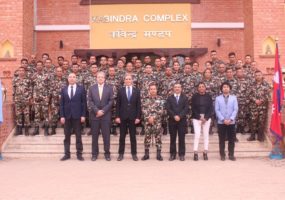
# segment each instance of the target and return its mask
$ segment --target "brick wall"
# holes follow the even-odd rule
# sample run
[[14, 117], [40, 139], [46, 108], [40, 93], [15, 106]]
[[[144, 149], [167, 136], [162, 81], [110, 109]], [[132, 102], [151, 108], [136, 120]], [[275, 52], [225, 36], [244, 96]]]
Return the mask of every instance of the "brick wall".
[[[61, 32], [53, 31], [51, 32], [38, 32], [37, 35], [37, 51], [38, 55], [40, 55], [45, 52], [48, 52], [53, 60], [54, 63], [58, 62], [56, 60], [57, 56], [61, 55], [65, 57], [66, 59], [70, 60], [71, 55], [72, 55], [75, 48], [89, 49], [89, 32], [87, 31], [69, 31]], [[61, 49], [60, 50], [59, 43], [61, 39], [63, 42], [63, 48]]]
[[[274, 57], [268, 58], [259, 57], [262, 53], [262, 43], [264, 39], [268, 36], [278, 37], [279, 39], [280, 55], [284, 55], [285, 51], [285, 34], [284, 36], [285, 31], [284, 0], [252, 0], [253, 14], [253, 36], [254, 34], [253, 42], [254, 58], [264, 70], [267, 67], [274, 67]], [[285, 66], [285, 56], [281, 56], [280, 61], [281, 65]]]
[[[197, 30], [196, 29], [192, 31], [192, 46], [195, 47], [202, 47], [200, 48], [207, 47], [209, 51], [209, 52], [214, 49], [217, 50], [219, 58], [225, 61], [228, 61], [228, 53], [232, 51], [236, 52], [238, 58], [243, 58], [244, 54], [245, 54], [244, 49], [244, 34], [243, 30], [229, 30], [231, 29], [223, 30], [218, 29], [204, 30], [205, 29]], [[204, 65], [205, 62], [210, 59], [209, 53], [198, 59], [199, 63], [200, 61], [200, 66]], [[220, 38], [221, 40], [221, 45], [219, 48], [217, 45], [217, 39]], [[238, 37], [238, 42], [237, 40]]]
[[33, 43], [34, 25], [34, 0], [24, 0], [23, 3], [23, 54], [25, 57], [29, 57], [33, 52]]
[[37, 24], [42, 25], [40, 24], [47, 25], [61, 25], [66, 24], [64, 25], [75, 24], [89, 24], [89, 6], [79, 6], [80, 0], [59, 0], [61, 1], [55, 0], [38, 0], [38, 7], [37, 11], [38, 15]]

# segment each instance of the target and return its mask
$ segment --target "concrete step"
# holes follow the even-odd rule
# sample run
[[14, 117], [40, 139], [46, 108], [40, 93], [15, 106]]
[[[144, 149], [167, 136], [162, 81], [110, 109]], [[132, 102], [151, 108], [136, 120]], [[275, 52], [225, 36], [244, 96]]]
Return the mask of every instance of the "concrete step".
[[[57, 134], [52, 136], [44, 136], [42, 130], [40, 135], [36, 136], [13, 136], [8, 142], [4, 150], [3, 149], [3, 154], [5, 157], [18, 158], [26, 158], [30, 157], [35, 158], [49, 158], [47, 157], [59, 158], [63, 153], [63, 142], [64, 138], [63, 129], [59, 128]], [[239, 140], [235, 147], [236, 156], [241, 157], [263, 157], [267, 156], [270, 151], [270, 146], [267, 142], [261, 143], [257, 141], [249, 142], [246, 140], [249, 135], [242, 135], [238, 134], [237, 136]], [[214, 157], [219, 158], [219, 149], [218, 134], [210, 135], [209, 142], [209, 153]], [[162, 153], [165, 157], [169, 157], [170, 135], [162, 135]], [[84, 155], [91, 156], [91, 136], [84, 135], [82, 138], [84, 151]], [[110, 148], [112, 153], [116, 158], [119, 145], [119, 136], [115, 136], [111, 135], [111, 144]], [[186, 148], [187, 154], [193, 155], [193, 144], [194, 134], [186, 134]], [[144, 136], [137, 135], [137, 147], [138, 155], [144, 155]], [[125, 155], [130, 157], [130, 145], [129, 136], [127, 136], [126, 141]], [[75, 143], [75, 138], [74, 134], [71, 138], [71, 152], [76, 152]], [[99, 138], [99, 148], [102, 153], [103, 150], [103, 144], [102, 135]], [[200, 141], [199, 147], [199, 151], [203, 152], [203, 136], [201, 136]], [[153, 145], [151, 149], [151, 153], [155, 158], [156, 150], [155, 145]]]

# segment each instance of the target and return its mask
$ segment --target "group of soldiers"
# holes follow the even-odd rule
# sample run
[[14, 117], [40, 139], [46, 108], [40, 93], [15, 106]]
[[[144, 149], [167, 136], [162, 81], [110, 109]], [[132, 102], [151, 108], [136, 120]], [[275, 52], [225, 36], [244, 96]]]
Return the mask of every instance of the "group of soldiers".
[[[173, 56], [169, 61], [166, 57], [157, 57], [153, 59], [149, 56], [145, 56], [141, 61], [137, 56], [133, 56], [129, 62], [125, 57], [121, 57], [115, 62], [114, 58], [104, 56], [100, 57], [98, 63], [96, 56], [92, 55], [88, 60], [84, 59], [79, 60], [78, 56], [72, 54], [70, 62], [61, 56], [57, 57], [57, 65], [53, 64], [47, 53], [43, 54], [41, 60], [37, 60], [36, 56], [32, 55], [30, 61], [27, 59], [21, 59], [21, 65], [15, 72], [13, 82], [13, 98], [15, 103], [16, 123], [16, 135], [23, 134], [23, 128], [25, 135], [38, 135], [41, 125], [44, 129], [44, 136], [56, 134], [56, 130], [59, 119], [59, 115], [60, 93], [62, 88], [67, 85], [67, 78], [70, 73], [75, 73], [77, 80], [77, 84], [83, 85], [86, 91], [96, 82], [97, 73], [101, 71], [105, 72], [106, 76], [106, 83], [112, 85], [114, 89], [113, 123], [112, 124], [111, 134], [117, 135], [116, 129], [117, 125], [115, 121], [116, 96], [119, 89], [124, 86], [124, 77], [128, 74], [132, 75], [133, 81], [133, 86], [139, 88], [141, 92], [141, 97], [145, 115], [150, 112], [161, 112], [159, 108], [152, 109], [156, 102], [149, 98], [149, 85], [154, 83], [156, 85], [159, 97], [164, 101], [173, 93], [173, 87], [175, 83], [180, 83], [184, 94], [189, 98], [189, 108], [191, 113], [191, 98], [197, 90], [196, 86], [201, 82], [204, 82], [206, 86], [206, 92], [212, 96], [213, 102], [217, 96], [221, 94], [220, 85], [225, 81], [229, 82], [232, 87], [231, 94], [237, 95], [239, 106], [239, 111], [237, 121], [237, 132], [243, 134], [246, 132], [245, 128], [248, 127], [251, 135], [248, 139], [250, 141], [257, 139], [261, 141], [265, 139], [263, 131], [268, 109], [268, 101], [270, 97], [271, 88], [264, 78], [262, 72], [258, 70], [257, 63], [252, 60], [250, 55], [246, 55], [244, 61], [237, 60], [235, 52], [228, 53], [228, 63], [218, 59], [217, 52], [214, 50], [210, 52], [210, 61], [207, 61], [203, 67], [200, 67], [198, 62], [192, 60], [187, 56], [182, 59], [177, 56]], [[167, 134], [167, 119], [166, 114], [162, 114], [160, 126], [162, 127], [163, 134]], [[85, 134], [85, 127], [88, 127], [88, 119], [82, 127], [82, 134]], [[142, 130], [140, 134], [144, 134], [144, 121], [142, 118]], [[29, 128], [34, 126], [34, 131], [30, 133]], [[189, 115], [189, 126], [191, 126], [191, 114]]]

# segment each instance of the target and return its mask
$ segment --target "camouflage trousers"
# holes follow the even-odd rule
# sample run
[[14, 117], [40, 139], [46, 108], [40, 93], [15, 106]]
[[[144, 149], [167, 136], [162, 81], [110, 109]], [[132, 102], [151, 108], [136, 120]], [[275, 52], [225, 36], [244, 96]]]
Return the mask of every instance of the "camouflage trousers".
[[145, 149], [149, 149], [150, 147], [151, 142], [152, 138], [152, 135], [154, 135], [155, 139], [156, 146], [158, 150], [161, 150], [162, 143], [161, 140], [161, 125], [162, 124], [158, 123], [154, 125], [150, 125], [145, 123], [145, 140], [144, 138]]
[[239, 110], [238, 108], [237, 122], [237, 126], [243, 127], [243, 128], [247, 126], [248, 122], [247, 124], [248, 120], [247, 119], [248, 110], [248, 106], [245, 104], [239, 104], [238, 106]]
[[257, 134], [259, 131], [264, 132], [265, 125], [267, 116], [267, 107], [265, 106], [251, 106], [250, 109], [250, 127], [253, 134]]
[[57, 101], [52, 101], [51, 104], [51, 125], [53, 126], [57, 126], [60, 116], [60, 110], [59, 112], [60, 107], [60, 103]]
[[16, 120], [16, 124], [20, 126], [30, 126], [30, 117], [29, 106], [27, 102], [15, 102], [15, 106]]
[[48, 102], [40, 100], [35, 100], [34, 104], [35, 116], [34, 122], [35, 126], [39, 126], [41, 121], [42, 121], [41, 118], [43, 117], [45, 125], [48, 125], [49, 120], [48, 105], [49, 107]]

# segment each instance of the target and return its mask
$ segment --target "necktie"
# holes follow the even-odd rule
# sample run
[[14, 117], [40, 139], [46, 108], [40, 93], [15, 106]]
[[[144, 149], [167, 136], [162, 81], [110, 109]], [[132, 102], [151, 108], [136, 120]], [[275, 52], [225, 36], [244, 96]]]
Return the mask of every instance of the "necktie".
[[72, 98], [74, 95], [73, 86], [71, 86], [71, 92], [70, 97]]
[[178, 105], [179, 98], [178, 94], [176, 97], [176, 101]]
[[129, 97], [127, 97], [129, 102], [130, 102], [131, 94], [130, 87], [128, 87], [128, 92], [127, 90], [128, 96]]

